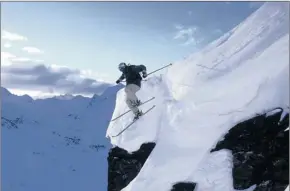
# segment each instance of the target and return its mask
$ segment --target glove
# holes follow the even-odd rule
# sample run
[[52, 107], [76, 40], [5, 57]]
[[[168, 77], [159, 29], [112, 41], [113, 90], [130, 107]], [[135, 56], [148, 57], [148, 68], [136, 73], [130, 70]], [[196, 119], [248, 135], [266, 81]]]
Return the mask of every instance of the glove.
[[117, 80], [116, 83], [119, 84], [120, 82], [120, 80]]
[[145, 73], [143, 73], [143, 78], [146, 78], [147, 76], [147, 74]]

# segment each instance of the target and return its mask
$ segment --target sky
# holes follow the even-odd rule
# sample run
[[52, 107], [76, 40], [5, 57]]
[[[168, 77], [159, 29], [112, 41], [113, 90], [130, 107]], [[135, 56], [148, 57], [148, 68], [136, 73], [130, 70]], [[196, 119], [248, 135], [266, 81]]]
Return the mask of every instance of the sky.
[[99, 94], [114, 83], [121, 74], [117, 67], [120, 62], [124, 62], [137, 65], [144, 64], [149, 72], [171, 63], [181, 60], [199, 50], [237, 25], [262, 5], [262, 2], [1, 2], [1, 85], [16, 94], [28, 94], [34, 96], [40, 96], [45, 93], [56, 94], [80, 94], [84, 95]]

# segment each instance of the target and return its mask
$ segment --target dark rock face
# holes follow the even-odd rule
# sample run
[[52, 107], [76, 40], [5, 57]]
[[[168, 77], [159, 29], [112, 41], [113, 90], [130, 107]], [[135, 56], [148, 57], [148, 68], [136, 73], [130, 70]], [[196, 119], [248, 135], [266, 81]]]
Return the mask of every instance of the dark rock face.
[[105, 145], [101, 145], [100, 144], [96, 145], [91, 145], [88, 147], [97, 151], [99, 151], [101, 149], [105, 149], [106, 148]]
[[79, 145], [81, 140], [81, 139], [75, 136], [73, 137], [64, 137], [64, 138], [66, 142], [66, 144], [67, 146], [72, 145]]
[[19, 125], [23, 124], [23, 117], [19, 117], [13, 120], [5, 118], [6, 117], [1, 117], [2, 120], [1, 123], [2, 126], [7, 128], [10, 129], [18, 129], [19, 127]]
[[169, 191], [194, 191], [195, 187], [196, 187], [196, 183], [190, 183], [192, 182], [185, 183], [187, 182], [180, 182], [182, 183], [178, 183], [174, 185], [173, 185], [172, 189]]
[[257, 185], [255, 191], [284, 191], [289, 183], [289, 131], [285, 131], [289, 126], [289, 113], [280, 121], [283, 110], [281, 108], [279, 112], [277, 109], [273, 115], [267, 116], [267, 113], [260, 115], [238, 124], [230, 130], [223, 140], [219, 142], [211, 152], [217, 151], [223, 149], [228, 149], [232, 151], [233, 157], [233, 171], [234, 189], [245, 189], [255, 184]]
[[128, 185], [137, 175], [141, 169], [150, 154], [155, 146], [155, 143], [146, 143], [142, 144], [139, 150], [134, 152], [130, 154], [125, 150], [118, 147], [112, 148], [109, 153], [108, 159], [108, 191], [119, 191]]

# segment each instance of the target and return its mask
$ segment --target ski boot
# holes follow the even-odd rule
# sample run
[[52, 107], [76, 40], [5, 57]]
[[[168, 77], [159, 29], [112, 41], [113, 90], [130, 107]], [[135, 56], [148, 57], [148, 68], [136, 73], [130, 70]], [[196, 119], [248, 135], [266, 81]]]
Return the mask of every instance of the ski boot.
[[135, 120], [139, 119], [139, 117], [143, 115], [143, 112], [140, 110], [138, 110], [138, 111], [135, 115], [133, 120], [135, 121]]

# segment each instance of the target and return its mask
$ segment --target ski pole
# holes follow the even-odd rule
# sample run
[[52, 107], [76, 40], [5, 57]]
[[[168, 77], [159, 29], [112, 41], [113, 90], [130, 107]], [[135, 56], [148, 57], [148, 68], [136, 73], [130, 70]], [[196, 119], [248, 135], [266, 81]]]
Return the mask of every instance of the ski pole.
[[171, 62], [170, 64], [156, 70], [147, 74], [147, 76], [148, 76], [160, 70], [170, 66], [173, 64]]

